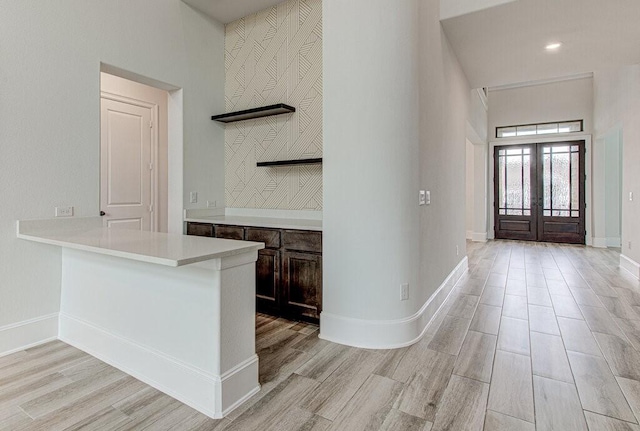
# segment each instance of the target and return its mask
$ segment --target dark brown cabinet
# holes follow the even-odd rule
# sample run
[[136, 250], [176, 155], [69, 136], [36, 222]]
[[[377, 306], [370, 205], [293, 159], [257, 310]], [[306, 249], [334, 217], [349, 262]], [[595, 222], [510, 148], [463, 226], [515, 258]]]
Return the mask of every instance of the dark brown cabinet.
[[214, 229], [215, 237], [224, 239], [241, 240], [245, 240], [244, 233], [244, 227], [235, 226], [219, 225], [214, 225]]
[[278, 314], [280, 311], [280, 267], [281, 265], [280, 252], [276, 250], [264, 249], [258, 252], [258, 258], [256, 262], [256, 307], [258, 311], [266, 312], [270, 314]]
[[284, 298], [284, 307], [286, 317], [303, 317], [307, 320], [318, 319], [321, 310], [322, 296], [321, 298], [322, 286], [322, 256], [308, 253], [291, 252], [285, 251], [283, 259], [283, 277], [282, 290]]
[[204, 223], [187, 223], [187, 235], [203, 236], [210, 237], [214, 237], [214, 232], [213, 225]]
[[302, 320], [317, 323], [322, 309], [322, 233], [314, 231], [276, 229], [257, 227], [248, 227], [188, 222], [186, 232], [190, 235], [210, 236], [218, 238], [253, 241], [265, 243], [265, 249], [259, 251], [256, 266], [256, 311], [297, 320]]

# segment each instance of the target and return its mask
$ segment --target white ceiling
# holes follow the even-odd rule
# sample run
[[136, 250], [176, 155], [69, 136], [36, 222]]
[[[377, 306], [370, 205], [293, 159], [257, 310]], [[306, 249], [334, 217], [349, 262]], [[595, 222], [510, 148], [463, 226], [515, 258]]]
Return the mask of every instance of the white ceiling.
[[[442, 21], [445, 32], [459, 59], [472, 87], [491, 87], [524, 82], [549, 79], [594, 71], [610, 66], [640, 64], [640, 0], [519, 0], [472, 13], [447, 19]], [[559, 40], [564, 44], [556, 53], [545, 52], [545, 45]]]
[[440, 19], [442, 20], [478, 11], [517, 0], [440, 0]]
[[181, 0], [185, 3], [224, 24], [231, 22], [273, 6], [282, 2], [284, 0]]

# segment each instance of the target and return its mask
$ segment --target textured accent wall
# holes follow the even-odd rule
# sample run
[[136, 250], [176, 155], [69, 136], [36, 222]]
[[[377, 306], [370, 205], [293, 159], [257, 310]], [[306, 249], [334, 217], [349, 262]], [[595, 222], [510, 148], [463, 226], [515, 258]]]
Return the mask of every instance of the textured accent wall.
[[255, 162], [322, 157], [323, 136], [322, 129], [322, 0], [290, 0], [276, 6], [226, 25], [225, 52], [226, 83], [225, 87], [226, 111], [230, 112], [279, 103], [285, 103], [295, 107], [297, 111], [293, 114], [284, 115], [228, 124], [225, 133], [226, 168], [225, 173], [226, 207], [298, 210], [322, 210], [322, 165], [310, 165], [275, 167], [257, 167]]

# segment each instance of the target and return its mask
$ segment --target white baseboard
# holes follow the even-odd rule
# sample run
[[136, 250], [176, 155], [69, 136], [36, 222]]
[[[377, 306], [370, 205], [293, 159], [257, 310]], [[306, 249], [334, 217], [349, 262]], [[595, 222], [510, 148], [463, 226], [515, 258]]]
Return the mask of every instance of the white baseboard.
[[390, 320], [369, 320], [357, 319], [335, 315], [322, 311], [320, 319], [320, 333], [319, 338], [333, 342], [360, 348], [377, 349], [393, 349], [408, 346], [418, 341], [422, 336], [435, 315], [451, 292], [456, 283], [468, 268], [468, 260], [466, 256], [448, 276], [417, 313], [404, 319]]
[[601, 237], [593, 237], [591, 243], [592, 247], [597, 248], [606, 248], [607, 246], [607, 238]]
[[640, 264], [622, 254], [620, 256], [620, 267], [628, 271], [631, 275], [640, 280]]
[[7, 355], [57, 339], [58, 331], [58, 312], [52, 314], [0, 327], [0, 357]]
[[469, 230], [468, 230], [466, 232], [466, 239], [468, 240], [472, 240], [473, 236], [473, 231]]
[[487, 242], [487, 232], [474, 232], [473, 231], [471, 240], [474, 242]]
[[[260, 387], [255, 385], [258, 379], [258, 359], [257, 354], [220, 376], [210, 374], [150, 348], [133, 342], [89, 323], [61, 313], [59, 339], [111, 365], [214, 419], [218, 419], [229, 413], [258, 391]], [[124, 367], [120, 358], [126, 358], [126, 362], [133, 365]], [[226, 392], [221, 397], [223, 385]], [[193, 400], [205, 400], [205, 402], [197, 402]]]
[[609, 237], [605, 238], [603, 237], [597, 238], [599, 237], [593, 237], [591, 245], [595, 248], [620, 247], [621, 247], [621, 238], [617, 237]]
[[622, 243], [621, 242], [621, 238], [619, 237], [609, 237], [606, 239], [607, 245], [607, 247], [612, 247], [617, 248], [621, 247]]

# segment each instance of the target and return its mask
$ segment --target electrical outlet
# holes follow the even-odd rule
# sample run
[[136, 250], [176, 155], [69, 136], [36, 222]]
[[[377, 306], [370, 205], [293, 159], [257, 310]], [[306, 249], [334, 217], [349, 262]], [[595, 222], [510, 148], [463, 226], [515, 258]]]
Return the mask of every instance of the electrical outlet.
[[424, 190], [420, 190], [419, 193], [419, 206], [427, 205], [426, 204], [426, 191]]
[[207, 207], [210, 208], [216, 208], [217, 206], [217, 201], [207, 201]]
[[68, 207], [55, 207], [55, 217], [72, 217], [74, 208], [75, 207], [72, 206]]
[[456, 245], [456, 256], [459, 256], [459, 247], [460, 246]]
[[629, 192], [629, 201], [633, 201], [633, 192]]
[[198, 193], [194, 191], [193, 191], [191, 192], [190, 193], [190, 203], [197, 203], [198, 201]]
[[401, 301], [405, 301], [409, 299], [409, 284], [402, 284], [401, 287]]
[[628, 241], [628, 249], [631, 250], [632, 248], [632, 241]]

